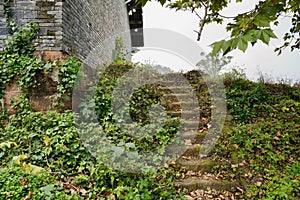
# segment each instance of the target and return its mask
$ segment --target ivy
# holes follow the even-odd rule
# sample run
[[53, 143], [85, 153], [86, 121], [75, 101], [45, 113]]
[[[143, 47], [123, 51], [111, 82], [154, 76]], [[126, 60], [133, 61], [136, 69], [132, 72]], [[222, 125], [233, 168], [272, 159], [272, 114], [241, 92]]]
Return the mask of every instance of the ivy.
[[73, 57], [63, 62], [56, 63], [57, 61], [50, 63], [45, 63], [34, 55], [35, 47], [33, 42], [37, 37], [39, 30], [38, 24], [32, 23], [27, 23], [24, 28], [15, 32], [12, 38], [7, 38], [5, 42], [5, 47], [0, 56], [0, 82], [2, 83], [0, 87], [0, 99], [3, 98], [5, 89], [8, 84], [14, 81], [18, 84], [18, 86], [27, 98], [30, 90], [41, 85], [41, 77], [46, 76], [56, 68], [58, 69], [58, 74], [59, 82], [57, 86], [57, 101], [54, 106], [59, 106], [63, 108], [65, 100], [70, 101], [70, 94], [75, 83], [81, 63]]
[[9, 28], [9, 33], [12, 34], [19, 30], [18, 29], [16, 22], [11, 18], [11, 11], [10, 4], [10, 0], [4, 0], [4, 15], [6, 19], [6, 23], [8, 28]]
[[[119, 64], [119, 60], [117, 63], [113, 63], [107, 68], [98, 84], [96, 91], [96, 96], [95, 101], [96, 105], [95, 109], [99, 120], [107, 135], [115, 144], [119, 144], [120, 142], [128, 144], [134, 144], [137, 150], [142, 151], [149, 151], [163, 149], [171, 142], [179, 126], [179, 122], [174, 118], [168, 117], [163, 127], [157, 127], [150, 123], [149, 115], [151, 112], [151, 107], [155, 105], [161, 104], [161, 100], [163, 97], [163, 92], [159, 90], [159, 86], [154, 84], [147, 84], [133, 91], [133, 95], [128, 102], [124, 102], [124, 107], [119, 108], [117, 113], [113, 113], [112, 106], [112, 102], [113, 98], [119, 98], [113, 96], [114, 89], [119, 83], [123, 75], [130, 70], [135, 70], [135, 74], [139, 74], [139, 70], [147, 70], [148, 74], [156, 72], [142, 67], [135, 66], [130, 63], [125, 63]], [[127, 117], [125, 117], [128, 112], [133, 120], [139, 125], [135, 125], [130, 123], [125, 125], [126, 128], [121, 128], [117, 122], [122, 122]], [[134, 80], [130, 79], [127, 80], [123, 79], [128, 87], [133, 84]], [[134, 138], [129, 135], [143, 133], [143, 136]], [[164, 117], [158, 115], [157, 118], [163, 121]], [[90, 105], [81, 105], [83, 109]], [[80, 113], [85, 117], [87, 113]], [[153, 131], [156, 131], [155, 136], [153, 136]]]
[[0, 98], [2, 98], [4, 94], [4, 90], [6, 86], [13, 78], [17, 77], [21, 77], [19, 82], [21, 88], [27, 88], [33, 85], [32, 78], [34, 74], [33, 72], [42, 69], [42, 62], [38, 60], [38, 59], [34, 57], [33, 53], [35, 49], [33, 41], [37, 36], [38, 30], [39, 30], [38, 26], [34, 23], [28, 23], [23, 29], [18, 31], [14, 33], [13, 37], [10, 39], [6, 39], [6, 45], [3, 51], [0, 56], [0, 82], [2, 83], [0, 87]]
[[54, 64], [54, 66], [58, 68], [59, 72], [58, 74], [60, 82], [57, 86], [57, 96], [59, 100], [54, 104], [59, 107], [64, 107], [65, 105], [64, 100], [66, 101], [70, 101], [71, 95], [72, 90], [76, 82], [77, 78], [77, 77], [81, 75], [77, 73], [79, 72], [81, 66], [81, 62], [76, 59], [73, 57], [63, 62], [58, 64], [59, 65]]

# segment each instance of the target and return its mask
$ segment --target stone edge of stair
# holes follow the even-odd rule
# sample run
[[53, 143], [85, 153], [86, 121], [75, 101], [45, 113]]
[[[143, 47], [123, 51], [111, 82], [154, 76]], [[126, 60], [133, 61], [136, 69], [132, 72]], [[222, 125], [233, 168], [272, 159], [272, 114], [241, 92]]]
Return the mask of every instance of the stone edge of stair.
[[235, 191], [238, 186], [238, 183], [233, 181], [225, 180], [210, 180], [212, 179], [207, 180], [196, 177], [190, 177], [179, 181], [175, 182], [175, 185], [180, 188], [184, 188], [188, 190], [188, 191], [201, 190], [207, 190], [208, 188], [218, 190], [220, 190]]
[[176, 161], [181, 167], [185, 167], [187, 170], [204, 172], [211, 172], [213, 169], [217, 164], [217, 162], [210, 160], [188, 160], [180, 159]]

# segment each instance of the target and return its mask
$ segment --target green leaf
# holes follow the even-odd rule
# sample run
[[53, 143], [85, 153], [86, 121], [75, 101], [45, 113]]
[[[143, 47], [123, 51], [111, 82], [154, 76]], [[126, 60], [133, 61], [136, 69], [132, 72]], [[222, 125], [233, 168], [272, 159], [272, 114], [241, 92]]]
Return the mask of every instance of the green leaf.
[[128, 148], [135, 148], [135, 144], [133, 143], [127, 143], [124, 145]]
[[270, 27], [270, 21], [267, 17], [263, 16], [259, 16], [254, 20], [254, 24], [259, 27]]
[[44, 172], [44, 168], [34, 165], [29, 163], [30, 164], [24, 163], [22, 163], [22, 165], [23, 171], [24, 169], [27, 174], [31, 174], [35, 175], [40, 174], [43, 170]]
[[223, 54], [224, 55], [231, 51], [232, 50], [231, 46], [231, 42], [232, 42], [230, 39], [229, 41], [225, 41], [223, 44], [222, 48]]
[[260, 39], [263, 40], [261, 41], [268, 45], [270, 41], [270, 37], [263, 29], [262, 34]]
[[163, 6], [166, 2], [166, 0], [160, 0], [161, 5]]
[[213, 56], [217, 55], [220, 51], [223, 45], [226, 41], [225, 40], [221, 40], [221, 41], [216, 42], [211, 45], [212, 46], [213, 46], [212, 56]]
[[230, 42], [230, 46], [232, 50], [233, 49], [237, 48], [239, 42], [239, 38], [233, 38], [227, 42]]
[[46, 70], [50, 70], [52, 67], [51, 63], [46, 63], [44, 66], [45, 71]]
[[29, 156], [27, 155], [21, 154], [23, 155], [14, 156], [12, 159], [13, 163], [19, 165], [21, 164], [21, 160], [22, 161], [29, 159]]
[[252, 42], [256, 42], [258, 39], [255, 37], [256, 33], [257, 30], [250, 30], [246, 32], [243, 37], [246, 41]]
[[276, 38], [278, 37], [274, 34], [273, 30], [269, 29], [265, 29], [264, 32], [270, 36], [272, 38]]
[[262, 30], [255, 30], [255, 35], [254, 36], [256, 40], [261, 39], [262, 34]]
[[238, 41], [238, 49], [239, 49], [244, 52], [245, 52], [248, 46], [248, 42], [242, 37], [240, 37]]
[[55, 190], [54, 189], [54, 185], [52, 184], [50, 185], [48, 185], [44, 187], [40, 188], [40, 189], [45, 195], [50, 196], [51, 196], [51, 191]]
[[125, 149], [121, 147], [113, 147], [113, 152], [114, 150], [113, 154], [114, 158], [118, 158], [124, 153]]
[[10, 141], [6, 142], [0, 143], [0, 148], [5, 148], [3, 147], [11, 148], [12, 146], [16, 146], [18, 145], [14, 142], [8, 142]]
[[141, 3], [142, 6], [145, 6], [148, 1], [149, 0], [135, 0], [136, 3]]

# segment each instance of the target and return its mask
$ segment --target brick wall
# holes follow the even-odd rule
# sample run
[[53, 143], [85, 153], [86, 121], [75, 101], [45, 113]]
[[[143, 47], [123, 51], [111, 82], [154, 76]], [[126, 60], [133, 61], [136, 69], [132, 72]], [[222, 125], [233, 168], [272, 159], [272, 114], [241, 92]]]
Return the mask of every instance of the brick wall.
[[3, 40], [6, 36], [8, 33], [8, 31], [6, 27], [6, 19], [4, 17], [4, 5], [3, 1], [5, 0], [0, 0], [0, 50], [2, 49], [3, 45]]
[[[105, 56], [111, 57], [116, 35], [129, 29], [128, 17], [124, 0], [11, 0], [12, 17], [17, 23], [19, 27], [21, 27], [28, 22], [36, 22], [40, 27], [40, 31], [38, 39], [36, 41], [37, 50], [42, 51], [63, 51], [71, 55], [73, 55], [83, 59], [97, 46], [106, 45], [107, 52]], [[0, 0], [0, 48], [3, 47], [3, 38], [7, 36], [8, 33], [3, 12], [3, 0]], [[125, 46], [130, 47], [130, 39], [128, 39], [128, 34], [124, 35], [125, 41]], [[102, 43], [110, 38], [109, 42]]]
[[[63, 9], [63, 28], [64, 32], [63, 39], [63, 50], [72, 54], [80, 55], [84, 58], [88, 55], [96, 48], [103, 46], [106, 50], [101, 53], [101, 56], [111, 57], [112, 53], [112, 49], [114, 46], [115, 40], [119, 33], [129, 30], [128, 16], [124, 0], [70, 0], [65, 2]], [[125, 44], [128, 48], [130, 45], [130, 41], [128, 41], [128, 37], [130, 38], [129, 31], [126, 35], [122, 35], [126, 40]]]
[[[10, 6], [12, 13], [12, 17], [17, 23], [20, 28], [24, 26], [27, 22], [36, 22], [40, 27], [40, 33], [38, 38], [36, 41], [37, 50], [51, 50], [58, 51], [62, 49], [62, 0], [32, 0], [30, 1], [14, 0], [10, 2]], [[0, 33], [2, 37], [9, 32], [5, 27], [6, 24], [4, 16], [0, 17], [1, 33]], [[2, 9], [0, 10], [3, 10], [3, 2], [2, 5]]]

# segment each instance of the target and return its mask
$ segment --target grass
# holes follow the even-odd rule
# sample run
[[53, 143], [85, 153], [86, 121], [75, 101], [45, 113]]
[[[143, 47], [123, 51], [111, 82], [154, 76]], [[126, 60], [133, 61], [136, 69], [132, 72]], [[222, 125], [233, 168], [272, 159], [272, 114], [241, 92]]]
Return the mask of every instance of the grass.
[[[155, 172], [150, 171], [145, 174], [137, 174], [113, 170], [98, 161], [90, 153], [83, 144], [75, 126], [74, 114], [70, 111], [57, 112], [53, 111], [43, 112], [32, 112], [25, 97], [15, 106], [17, 111], [14, 115], [8, 116], [2, 111], [0, 127], [0, 172], [0, 199], [138, 199], [183, 199], [183, 193], [178, 193], [174, 184], [176, 175], [179, 171], [170, 167], [161, 169]], [[243, 78], [227, 76], [225, 80], [227, 100], [228, 114], [232, 116], [232, 120], [227, 121], [220, 140], [217, 144], [213, 157], [222, 164], [215, 168], [215, 172], [225, 174], [228, 180], [236, 179], [245, 191], [244, 199], [299, 199], [300, 177], [300, 126], [300, 90], [299, 86], [292, 87], [287, 85], [255, 83]], [[100, 122], [107, 125], [106, 127], [114, 140], [123, 140], [125, 147], [131, 148], [134, 141], [114, 127], [110, 120]], [[111, 92], [110, 80], [105, 79], [100, 84], [102, 92], [106, 94], [105, 86]], [[103, 103], [101, 99], [97, 99], [105, 106], [102, 114], [110, 113], [108, 99]], [[117, 77], [124, 72], [118, 71], [114, 73], [113, 68], [109, 68], [108, 74], [112, 74]], [[143, 151], [147, 141], [138, 141], [139, 149]], [[165, 134], [163, 130], [159, 138], [168, 144], [169, 138], [164, 138]], [[164, 128], [176, 130], [177, 125], [171, 123]], [[144, 95], [143, 90], [136, 93], [138, 98]], [[131, 113], [139, 113], [134, 107]], [[145, 102], [146, 106], [154, 102]], [[149, 99], [152, 94], [146, 93]], [[109, 95], [104, 98], [112, 98]], [[127, 142], [131, 144], [126, 146]]]
[[282, 84], [269, 84], [255, 83], [242, 79], [234, 81], [227, 85], [227, 94], [229, 113], [233, 116], [234, 120], [227, 122], [221, 138], [216, 146], [214, 155], [215, 159], [223, 161], [216, 171], [218, 173], [224, 173], [228, 178], [232, 178], [239, 181], [246, 188], [245, 199], [299, 199], [300, 189], [300, 157], [300, 101], [300, 88]]

